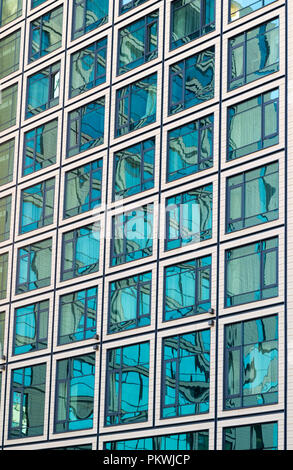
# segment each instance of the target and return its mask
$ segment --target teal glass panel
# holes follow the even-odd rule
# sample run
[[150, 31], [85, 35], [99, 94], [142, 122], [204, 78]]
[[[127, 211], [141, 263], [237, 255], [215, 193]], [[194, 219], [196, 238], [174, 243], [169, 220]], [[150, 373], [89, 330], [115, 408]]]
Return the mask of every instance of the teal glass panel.
[[155, 451], [161, 450], [168, 451], [181, 451], [204, 450], [208, 450], [209, 431], [199, 431], [197, 432], [190, 432], [164, 435], [160, 435], [152, 437], [106, 442], [104, 445], [104, 450], [123, 451], [150, 450]]
[[168, 418], [205, 413], [209, 412], [210, 348], [210, 330], [199, 331], [170, 337], [163, 339], [163, 356], [161, 418]]
[[61, 279], [62, 281], [89, 274], [99, 271], [100, 232], [100, 224], [96, 223], [67, 232], [63, 236], [62, 267]]
[[148, 0], [119, 0], [120, 12], [120, 14], [126, 13], [126, 12], [143, 4], [143, 3]]
[[213, 114], [205, 118], [199, 119], [190, 123], [177, 128], [168, 132], [168, 140], [167, 181], [169, 182], [198, 172], [204, 170], [213, 166], [213, 123], [214, 121]]
[[0, 5], [0, 25], [1, 27], [9, 23], [22, 15], [22, 0], [1, 0]]
[[36, 302], [38, 303], [28, 305], [24, 307], [20, 307], [15, 310], [14, 343], [13, 355], [17, 355], [41, 350], [47, 347], [48, 331], [49, 301]]
[[260, 95], [256, 97], [240, 103], [228, 108], [228, 145], [227, 160], [231, 160], [260, 150], [277, 144], [279, 141], [279, 127], [278, 123], [279, 115], [279, 90], [277, 89], [268, 93]]
[[31, 7], [32, 9], [38, 6], [47, 1], [48, 0], [31, 0]]
[[[4, 353], [4, 347], [5, 329], [5, 312], [0, 312], [0, 355], [2, 356]], [[0, 385], [0, 396], [1, 394], [1, 383]], [[2, 377], [2, 374], [1, 375]]]
[[0, 242], [2, 242], [9, 239], [10, 238], [10, 234], [11, 212], [11, 198], [12, 200], [11, 194], [0, 199]]
[[97, 2], [94, 0], [74, 0], [73, 5], [73, 39], [76, 39], [90, 31], [91, 31], [107, 23], [108, 21], [108, 16], [109, 0], [100, 0]]
[[0, 79], [1, 79], [15, 72], [19, 69], [20, 44], [20, 30], [18, 30], [1, 39], [0, 46]]
[[227, 179], [227, 232], [233, 232], [248, 227], [261, 224], [279, 219], [279, 168], [278, 161], [246, 172]]
[[46, 364], [42, 364], [18, 369], [14, 369], [11, 374], [11, 391], [8, 439], [19, 439], [37, 436], [41, 436], [44, 431], [44, 412], [46, 384]]
[[18, 263], [17, 280], [16, 293], [18, 294], [45, 287], [50, 285], [51, 279], [51, 265], [52, 243], [52, 239], [41, 241], [28, 246], [18, 249]]
[[276, 1], [277, 0], [230, 0], [230, 21], [234, 21], [243, 17]]
[[201, 258], [166, 267], [165, 270], [164, 308], [164, 321], [168, 321], [206, 312], [211, 306], [211, 256]]
[[225, 361], [226, 365], [225, 390], [225, 409], [249, 407], [277, 403], [278, 398], [278, 316], [274, 315], [225, 326]]
[[150, 350], [148, 342], [126, 346], [109, 350], [107, 356], [107, 380], [106, 403], [106, 412], [105, 425], [110, 426], [144, 422], [148, 419], [149, 374], [149, 356]]
[[25, 133], [24, 138], [24, 147], [23, 166], [22, 170], [23, 176], [27, 175], [48, 167], [56, 163], [58, 127], [58, 120], [56, 119], [35, 128]]
[[171, 49], [174, 49], [200, 37], [214, 30], [215, 28], [215, 0], [176, 0], [171, 3]]
[[142, 18], [135, 22], [130, 24], [119, 30], [119, 38], [118, 51], [119, 55], [118, 62], [118, 74], [122, 74], [130, 70], [154, 59], [158, 57], [158, 10]]
[[153, 204], [148, 204], [131, 211], [120, 214], [113, 217], [112, 243], [111, 262], [112, 266], [113, 266], [151, 256], [153, 251]]
[[117, 280], [110, 283], [110, 289], [109, 324], [108, 329], [109, 333], [114, 333], [140, 327], [146, 326], [150, 324], [151, 308], [151, 288], [152, 272]]
[[226, 290], [225, 303], [227, 307], [243, 304], [277, 296], [278, 292], [278, 237], [273, 239], [259, 242], [226, 251]]
[[166, 232], [165, 249], [168, 250], [179, 248], [192, 243], [196, 243], [211, 238], [212, 234], [212, 208], [213, 188], [212, 184], [177, 195], [167, 198], [166, 205]]
[[117, 91], [117, 102], [116, 129], [115, 136], [118, 137], [120, 136], [141, 128], [155, 122], [156, 118], [157, 85], [157, 75], [156, 73], [141, 80], [126, 86]]
[[99, 146], [104, 143], [105, 98], [103, 97], [93, 102], [83, 106], [69, 113], [68, 122], [68, 134], [67, 157], [70, 157], [85, 151]]
[[27, 95], [26, 118], [36, 115], [59, 104], [60, 73], [60, 63], [56, 63], [30, 76], [27, 82]]
[[56, 50], [61, 47], [62, 41], [63, 6], [61, 6], [32, 21], [30, 25], [30, 41], [29, 60], [32, 61], [36, 60]]
[[258, 423], [245, 426], [239, 426], [224, 428], [223, 433], [223, 450], [271, 450], [278, 450], [278, 422], [273, 422], [271, 423]]
[[0, 132], [1, 132], [15, 125], [16, 125], [17, 103], [18, 86], [17, 83], [1, 90], [0, 111]]
[[63, 295], [60, 297], [59, 320], [59, 327], [58, 344], [67, 344], [91, 338], [93, 338], [96, 333], [97, 309], [97, 300], [98, 288], [88, 288], [77, 292]]
[[154, 184], [155, 145], [155, 139], [153, 138], [142, 142], [114, 153], [114, 189], [113, 200], [119, 200], [133, 195], [149, 189], [153, 188]]
[[263, 77], [279, 70], [279, 19], [277, 18], [250, 30], [229, 40], [230, 67], [229, 72], [229, 89], [233, 89]]
[[95, 382], [95, 353], [77, 356], [67, 359], [57, 361], [56, 390], [55, 427], [55, 432], [59, 433], [93, 428], [93, 422], [94, 404]]
[[7, 290], [8, 270], [8, 253], [5, 253], [0, 255], [0, 300], [5, 299], [7, 295]]
[[100, 159], [67, 172], [65, 176], [65, 188], [64, 211], [64, 218], [68, 218], [89, 211], [98, 207], [101, 203], [102, 174], [103, 166], [103, 159]]
[[31, 187], [22, 190], [21, 195], [21, 214], [20, 233], [26, 233], [53, 223], [54, 205], [55, 178], [52, 178]]
[[170, 66], [170, 79], [169, 102], [169, 114], [175, 114], [179, 112], [211, 99], [214, 97], [214, 78], [215, 56], [215, 51], [214, 46], [210, 48], [181, 61]]
[[0, 186], [4, 185], [12, 181], [13, 179], [14, 156], [15, 139], [11, 139], [1, 144], [0, 145]]
[[90, 45], [83, 48], [71, 55], [71, 67], [70, 90], [70, 97], [73, 97], [83, 93], [105, 82], [106, 78], [107, 38], [103, 38]]

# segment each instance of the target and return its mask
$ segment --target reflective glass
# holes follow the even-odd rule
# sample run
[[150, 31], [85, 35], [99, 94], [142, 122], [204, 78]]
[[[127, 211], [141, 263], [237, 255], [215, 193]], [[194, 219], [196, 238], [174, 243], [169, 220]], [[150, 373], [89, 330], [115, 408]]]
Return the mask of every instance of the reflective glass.
[[153, 247], [153, 204], [149, 204], [131, 211], [120, 214], [113, 217], [113, 224], [112, 249], [111, 264], [113, 266], [132, 261], [152, 255]]
[[173, 181], [213, 166], [213, 114], [205, 118], [199, 119], [188, 124], [179, 127], [168, 132], [168, 158], [167, 181]]
[[114, 189], [113, 200], [119, 200], [149, 189], [153, 188], [154, 184], [155, 143], [155, 139], [153, 138], [142, 142], [114, 153]]
[[147, 421], [148, 417], [149, 374], [149, 356], [150, 350], [148, 342], [126, 346], [109, 350], [107, 356], [107, 379], [106, 402], [106, 414], [105, 425], [108, 426], [136, 423]]
[[60, 63], [56, 63], [30, 76], [27, 83], [27, 95], [26, 118], [28, 118], [44, 111], [58, 105], [59, 101], [60, 73]]
[[212, 237], [212, 208], [213, 188], [212, 184], [167, 198], [166, 203], [166, 232], [165, 249], [169, 250], [181, 247], [189, 244], [203, 241]]
[[17, 102], [18, 86], [19, 85], [15, 84], [1, 90], [0, 111], [0, 132], [1, 132], [16, 124]]
[[18, 261], [17, 282], [17, 286], [16, 290], [17, 294], [48, 286], [50, 285], [51, 279], [51, 265], [52, 243], [52, 239], [41, 241], [28, 246], [18, 249]]
[[1, 300], [6, 298], [7, 294], [7, 290], [8, 270], [8, 253], [5, 253], [0, 255], [0, 298]]
[[272, 3], [277, 0], [230, 0], [230, 21], [234, 21], [258, 10], [259, 9]]
[[3, 26], [14, 20], [20, 16], [22, 15], [22, 0], [1, 0], [0, 5], [0, 26]]
[[106, 78], [106, 67], [107, 45], [107, 37], [79, 50], [77, 52], [71, 55], [71, 67], [70, 90], [70, 97], [73, 97], [85, 92], [105, 82]]
[[90, 31], [99, 27], [107, 23], [108, 19], [109, 0], [99, 0], [98, 2], [94, 0], [74, 0], [73, 5], [73, 40], [85, 34]]
[[73, 357], [68, 359], [60, 360], [57, 363], [56, 390], [55, 427], [55, 432], [58, 433], [92, 428], [93, 424], [94, 402], [95, 380], [95, 353]]
[[91, 338], [95, 335], [96, 331], [97, 311], [97, 298], [98, 288], [89, 288], [78, 292], [63, 295], [60, 297], [59, 320], [59, 337], [58, 344], [66, 344]]
[[48, 180], [40, 182], [39, 184], [33, 186], [22, 190], [21, 195], [21, 212], [20, 233], [25, 233], [53, 223], [54, 205], [55, 182], [55, 178], [53, 178]]
[[65, 176], [65, 188], [64, 211], [64, 217], [66, 218], [71, 217], [96, 208], [101, 205], [101, 196], [103, 159], [98, 160], [90, 163], [67, 172]]
[[114, 281], [110, 283], [110, 289], [109, 324], [108, 329], [109, 333], [115, 333], [126, 330], [146, 326], [150, 324], [151, 306], [151, 288], [152, 272], [143, 274]]
[[54, 51], [61, 47], [62, 41], [63, 6], [61, 6], [32, 21], [30, 25], [30, 41], [29, 60], [33, 61]]
[[278, 450], [278, 422], [273, 423], [258, 423], [245, 426], [240, 426], [224, 428], [223, 433], [223, 450]]
[[16, 355], [37, 351], [47, 347], [48, 331], [49, 301], [43, 301], [23, 307], [20, 307], [15, 310], [15, 318], [14, 333], [13, 354]]
[[56, 163], [58, 127], [58, 120], [55, 119], [33, 129], [25, 133], [24, 138], [24, 147], [23, 166], [22, 171], [24, 176], [40, 170]]
[[171, 49], [174, 49], [210, 32], [215, 29], [215, 0], [176, 0], [171, 3]]
[[15, 139], [10, 140], [0, 144], [0, 186], [4, 185], [12, 181], [13, 177], [14, 155]]
[[0, 199], [0, 242], [2, 242], [10, 238], [10, 233], [11, 211], [11, 194]]
[[44, 412], [45, 402], [46, 380], [46, 364], [42, 364], [13, 370], [11, 374], [11, 391], [8, 439], [19, 439], [36, 436], [41, 436], [44, 431]]
[[188, 415], [205, 413], [209, 412], [210, 349], [210, 330], [199, 331], [170, 337], [163, 339], [162, 389], [161, 418], [169, 418]]
[[0, 79], [1, 79], [14, 72], [18, 70], [19, 66], [20, 46], [20, 30], [17, 31], [1, 39], [0, 44]]

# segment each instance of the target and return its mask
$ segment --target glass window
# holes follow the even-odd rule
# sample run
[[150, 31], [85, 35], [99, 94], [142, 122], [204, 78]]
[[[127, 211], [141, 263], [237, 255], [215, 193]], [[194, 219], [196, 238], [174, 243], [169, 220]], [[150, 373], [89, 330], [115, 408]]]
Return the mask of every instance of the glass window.
[[20, 30], [19, 30], [1, 39], [0, 44], [0, 79], [1, 79], [18, 70], [19, 66], [20, 46]]
[[114, 174], [113, 197], [113, 201], [119, 200], [133, 195], [149, 189], [153, 188], [154, 184], [154, 172], [155, 150], [155, 138], [152, 138], [114, 153]]
[[212, 99], [214, 96], [214, 79], [215, 57], [215, 47], [210, 48], [174, 64], [170, 66], [169, 108], [169, 114], [174, 114], [208, 100]]
[[183, 262], [166, 267], [164, 273], [164, 308], [163, 317], [164, 321], [168, 321], [207, 312], [211, 307], [211, 256], [205, 256], [205, 257]]
[[147, 204], [136, 209], [117, 215], [112, 218], [112, 228], [113, 238], [112, 236], [111, 265], [113, 266], [151, 256], [153, 251], [153, 204]]
[[225, 328], [225, 386], [224, 409], [230, 409], [274, 404], [278, 402], [278, 315], [271, 315], [273, 316], [264, 317], [228, 325]]
[[182, 247], [188, 244], [204, 241], [212, 237], [212, 210], [213, 184], [201, 187], [167, 198], [166, 203], [166, 232], [165, 249], [169, 250]]
[[108, 16], [109, 0], [99, 0], [98, 2], [94, 0], [74, 0], [73, 5], [73, 40], [100, 26], [108, 22]]
[[0, 111], [0, 132], [1, 132], [16, 124], [17, 102], [18, 86], [19, 85], [15, 84], [13, 85], [1, 90]]
[[145, 273], [117, 280], [110, 283], [109, 310], [108, 332], [112, 334], [131, 329], [150, 325], [151, 307], [151, 292], [152, 272]]
[[46, 300], [15, 309], [14, 330], [13, 354], [17, 355], [41, 350], [46, 348], [48, 343], [48, 325], [49, 305], [49, 301]]
[[102, 145], [104, 142], [104, 130], [105, 108], [105, 98], [103, 97], [91, 103], [85, 105], [69, 113], [68, 118], [68, 141], [67, 156], [69, 157], [90, 149]]
[[156, 118], [157, 77], [156, 73], [141, 80], [126, 86], [117, 91], [117, 101], [116, 106], [117, 110], [116, 121], [116, 132], [115, 136], [118, 137], [155, 122]]
[[48, 0], [31, 0], [31, 7], [32, 9], [38, 6], [47, 1]]
[[270, 423], [258, 423], [245, 426], [240, 426], [225, 428], [223, 430], [223, 450], [278, 450], [278, 422]]
[[0, 186], [10, 183], [13, 179], [14, 154], [15, 139], [10, 140], [0, 144]]
[[56, 390], [55, 425], [55, 432], [58, 433], [92, 428], [93, 424], [94, 402], [95, 380], [95, 353], [74, 357], [57, 361]]
[[148, 0], [119, 0], [120, 12], [120, 14], [122, 14], [142, 4]]
[[279, 215], [279, 164], [276, 162], [231, 177], [227, 179], [227, 215], [226, 232], [231, 232], [278, 219]]
[[81, 290], [73, 293], [63, 295], [60, 297], [59, 312], [59, 324], [58, 345], [67, 344], [91, 338], [96, 334], [97, 310], [97, 301], [98, 287]]
[[234, 21], [247, 15], [276, 1], [277, 0], [230, 0], [230, 21]]
[[43, 15], [31, 22], [30, 27], [30, 38], [29, 61], [34, 61], [47, 54], [56, 50], [61, 47], [62, 39], [63, 8], [63, 6], [61, 6]]
[[64, 234], [63, 236], [62, 267], [61, 280], [63, 281], [77, 277], [82, 276], [99, 271], [100, 232], [100, 223], [96, 223], [73, 230]]
[[71, 217], [96, 208], [101, 204], [102, 171], [103, 167], [103, 158], [69, 171], [65, 175], [65, 188], [64, 211], [64, 218]]
[[46, 363], [23, 368], [14, 369], [11, 374], [11, 387], [10, 410], [8, 435], [9, 439], [13, 439], [39, 436], [43, 434], [44, 430], [44, 415], [46, 384]]
[[76, 445], [63, 447], [58, 447], [54, 448], [50, 447], [50, 450], [55, 450], [53, 451], [59, 450], [63, 451], [64, 450], [74, 451], [83, 450], [92, 450], [92, 444], [84, 444], [80, 445]]
[[59, 101], [60, 75], [60, 63], [56, 63], [30, 76], [27, 83], [27, 95], [26, 118], [28, 118], [44, 111], [58, 105]]
[[162, 386], [161, 395], [161, 418], [168, 418], [206, 413], [209, 411], [210, 349], [210, 330], [203, 330], [180, 335], [168, 337], [163, 340]]
[[54, 205], [55, 177], [39, 183], [21, 191], [21, 202], [20, 225], [20, 233], [26, 233], [53, 223]]
[[22, 15], [22, 0], [1, 0], [0, 3], [0, 25], [1, 27], [16, 19], [17, 18]]
[[255, 301], [262, 300], [278, 296], [278, 238], [272, 238], [266, 240], [235, 248], [226, 251], [225, 255], [226, 263], [226, 285], [225, 306], [229, 307]]
[[227, 160], [231, 160], [260, 150], [275, 145], [279, 142], [279, 91], [276, 89], [270, 92], [262, 94], [248, 100], [235, 105], [228, 108], [228, 131]]
[[105, 425], [108, 426], [138, 423], [147, 421], [148, 417], [149, 374], [149, 357], [150, 351], [149, 342], [131, 345], [109, 350], [107, 354], [107, 368]]
[[158, 22], [159, 12], [155, 11], [132, 23], [119, 30], [118, 45], [118, 74], [122, 74], [130, 70], [154, 59], [158, 57]]
[[33, 173], [56, 163], [58, 127], [58, 120], [55, 119], [33, 129], [24, 134], [24, 146], [23, 167], [22, 171], [24, 176]]
[[198, 431], [196, 432], [188, 432], [175, 434], [161, 435], [150, 437], [127, 440], [107, 442], [104, 445], [104, 450], [121, 451], [154, 450], [162, 450], [166, 451], [175, 450], [181, 451], [204, 450], [208, 450], [209, 431]]
[[11, 211], [11, 194], [0, 199], [0, 242], [2, 242], [9, 239], [10, 237], [10, 233]]
[[71, 55], [71, 67], [70, 90], [70, 97], [73, 97], [85, 92], [105, 82], [106, 78], [107, 38], [103, 38], [102, 40], [97, 41], [90, 45], [78, 50], [78, 51]]
[[7, 295], [7, 289], [8, 269], [8, 253], [5, 253], [0, 255], [0, 300], [5, 299]]
[[176, 0], [171, 3], [171, 49], [174, 49], [215, 30], [215, 0]]
[[279, 70], [279, 19], [277, 18], [241, 34], [229, 40], [229, 89], [231, 90], [275, 72]]
[[18, 294], [45, 287], [50, 285], [51, 279], [51, 265], [52, 243], [52, 239], [46, 239], [48, 240], [41, 241], [19, 249], [18, 252], [17, 278], [16, 293]]
[[213, 166], [213, 129], [214, 117], [211, 115], [204, 118], [198, 119], [192, 122], [169, 131], [168, 136], [167, 181], [169, 182], [198, 172], [204, 170]]

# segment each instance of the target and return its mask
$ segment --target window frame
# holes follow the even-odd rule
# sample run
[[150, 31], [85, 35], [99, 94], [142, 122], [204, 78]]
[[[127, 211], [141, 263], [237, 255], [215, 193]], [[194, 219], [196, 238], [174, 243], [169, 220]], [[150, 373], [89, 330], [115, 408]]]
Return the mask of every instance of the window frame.
[[[73, 0], [72, 11], [72, 24], [71, 39], [74, 40], [79, 39], [86, 34], [98, 28], [103, 26], [109, 22], [109, 0], [102, 0], [107, 2], [107, 7], [106, 5], [107, 12], [106, 16], [103, 17], [87, 26], [86, 25], [86, 16], [89, 10], [87, 9], [88, 0]], [[76, 19], [76, 11], [79, 6], [83, 6], [83, 12], [82, 25], [79, 29], [75, 29]]]

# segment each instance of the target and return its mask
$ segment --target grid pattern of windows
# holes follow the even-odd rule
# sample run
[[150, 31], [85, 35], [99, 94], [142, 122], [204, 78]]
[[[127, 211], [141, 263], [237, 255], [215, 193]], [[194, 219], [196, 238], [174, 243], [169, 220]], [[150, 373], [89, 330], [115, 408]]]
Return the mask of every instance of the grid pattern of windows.
[[0, 451], [20, 446], [74, 450], [84, 449], [180, 451], [218, 449], [277, 449], [284, 446], [286, 363], [283, 346], [290, 293], [286, 285], [289, 273], [287, 192], [290, 188], [286, 139], [290, 139], [284, 105], [289, 105], [285, 41], [287, 3], [279, 0], [73, 0], [0, 0], [0, 437]]

